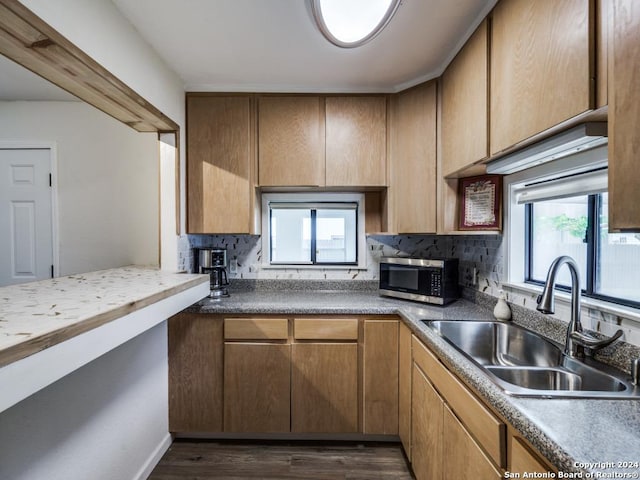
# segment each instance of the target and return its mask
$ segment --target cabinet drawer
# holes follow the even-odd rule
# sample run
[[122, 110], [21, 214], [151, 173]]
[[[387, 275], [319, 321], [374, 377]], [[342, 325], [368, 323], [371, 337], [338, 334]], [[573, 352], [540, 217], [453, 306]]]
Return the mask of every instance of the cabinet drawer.
[[297, 340], [358, 340], [358, 319], [317, 319], [294, 319], [294, 338]]
[[505, 446], [506, 442], [506, 425], [495, 416], [450, 372], [443, 365], [414, 335], [412, 339], [412, 348], [414, 361], [427, 375], [432, 383], [470, 433], [476, 438], [478, 442], [497, 465], [504, 468], [506, 464]]
[[224, 340], [288, 340], [288, 320], [284, 318], [254, 319], [252, 318], [226, 318], [224, 321]]

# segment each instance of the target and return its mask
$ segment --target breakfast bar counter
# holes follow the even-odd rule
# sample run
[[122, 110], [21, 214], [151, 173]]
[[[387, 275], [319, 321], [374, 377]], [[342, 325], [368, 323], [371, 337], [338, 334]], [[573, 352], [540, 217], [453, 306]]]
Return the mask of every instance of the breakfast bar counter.
[[79, 274], [0, 288], [0, 385], [11, 385], [11, 388], [0, 388], [0, 412], [101, 355], [149, 329], [207, 295], [209, 287], [209, 279], [207, 275], [176, 274], [149, 267], [128, 266], [124, 267]]

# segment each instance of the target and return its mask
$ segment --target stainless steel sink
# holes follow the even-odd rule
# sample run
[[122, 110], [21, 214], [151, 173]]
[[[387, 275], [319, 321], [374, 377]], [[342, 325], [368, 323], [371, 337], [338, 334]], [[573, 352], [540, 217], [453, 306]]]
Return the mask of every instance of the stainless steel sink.
[[431, 321], [423, 320], [425, 324], [440, 335], [449, 343], [483, 369], [491, 380], [507, 393], [516, 396], [600, 398], [640, 398], [640, 389], [624, 379], [623, 374], [593, 360], [588, 360], [589, 364], [563, 354], [561, 347], [547, 340], [538, 334], [516, 325], [509, 323], [482, 321]]
[[449, 342], [469, 356], [477, 363], [481, 365], [526, 366], [558, 366], [562, 360], [562, 350], [558, 347], [537, 334], [516, 325], [497, 322], [469, 321], [428, 321], [428, 326], [435, 330]]

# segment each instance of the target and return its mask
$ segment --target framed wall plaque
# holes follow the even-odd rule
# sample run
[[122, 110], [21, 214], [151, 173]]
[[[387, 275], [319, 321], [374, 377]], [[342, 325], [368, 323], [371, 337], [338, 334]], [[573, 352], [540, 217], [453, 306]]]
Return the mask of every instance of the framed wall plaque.
[[459, 230], [495, 230], [500, 231], [502, 226], [502, 175], [484, 175], [475, 177], [461, 178], [459, 181], [459, 201], [460, 205]]

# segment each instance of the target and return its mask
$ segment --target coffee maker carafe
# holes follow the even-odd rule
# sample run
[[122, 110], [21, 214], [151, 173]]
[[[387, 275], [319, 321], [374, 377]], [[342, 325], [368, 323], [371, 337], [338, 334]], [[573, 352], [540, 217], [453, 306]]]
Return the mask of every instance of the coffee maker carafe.
[[210, 274], [210, 292], [209, 297], [216, 299], [229, 296], [227, 287], [229, 284], [227, 272], [227, 250], [224, 248], [199, 249], [199, 265], [200, 273]]

